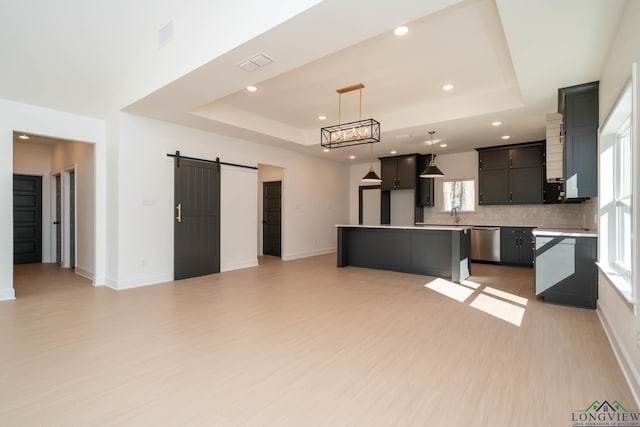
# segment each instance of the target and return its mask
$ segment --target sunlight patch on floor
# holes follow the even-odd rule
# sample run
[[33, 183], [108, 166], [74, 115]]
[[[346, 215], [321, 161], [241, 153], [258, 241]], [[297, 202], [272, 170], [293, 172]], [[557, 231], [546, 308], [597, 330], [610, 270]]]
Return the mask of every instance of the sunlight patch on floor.
[[500, 290], [491, 287], [487, 287], [482, 291], [485, 293], [490, 294], [515, 303], [523, 305], [527, 305], [528, 299], [511, 293]]
[[520, 327], [526, 310], [525, 309], [505, 301], [500, 300], [484, 294], [479, 294], [470, 304], [470, 306], [505, 321]]
[[430, 289], [455, 300], [461, 302], [463, 302], [472, 295], [474, 291], [468, 288], [446, 280], [444, 279], [438, 278], [425, 285], [425, 287]]

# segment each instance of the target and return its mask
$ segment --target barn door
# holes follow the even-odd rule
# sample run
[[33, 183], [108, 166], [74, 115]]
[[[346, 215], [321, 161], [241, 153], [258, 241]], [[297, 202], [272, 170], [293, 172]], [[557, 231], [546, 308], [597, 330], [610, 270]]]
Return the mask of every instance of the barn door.
[[220, 272], [220, 164], [178, 158], [175, 162], [174, 177], [174, 210], [174, 279], [181, 279]]

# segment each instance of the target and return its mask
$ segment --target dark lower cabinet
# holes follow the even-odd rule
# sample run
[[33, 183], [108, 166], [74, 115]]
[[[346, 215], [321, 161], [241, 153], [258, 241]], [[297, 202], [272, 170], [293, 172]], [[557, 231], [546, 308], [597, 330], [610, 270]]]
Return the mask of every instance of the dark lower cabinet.
[[590, 237], [535, 236], [535, 289], [536, 295], [542, 296], [545, 302], [586, 308], [595, 309], [597, 300], [597, 268], [595, 263], [597, 255], [597, 237]]
[[501, 227], [500, 232], [500, 243], [501, 263], [513, 265], [533, 266], [534, 256], [534, 244], [532, 232], [533, 227]]

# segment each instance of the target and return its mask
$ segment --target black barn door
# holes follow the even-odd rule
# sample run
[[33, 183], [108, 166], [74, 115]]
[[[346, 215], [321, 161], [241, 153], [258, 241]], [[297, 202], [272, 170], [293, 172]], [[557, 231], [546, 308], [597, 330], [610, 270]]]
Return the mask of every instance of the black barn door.
[[174, 173], [175, 194], [174, 245], [174, 279], [181, 279], [220, 272], [220, 164], [181, 159], [176, 159]]
[[281, 257], [281, 181], [263, 183], [263, 254]]
[[42, 261], [42, 178], [39, 176], [13, 175], [13, 182], [14, 251], [14, 264], [39, 263]]

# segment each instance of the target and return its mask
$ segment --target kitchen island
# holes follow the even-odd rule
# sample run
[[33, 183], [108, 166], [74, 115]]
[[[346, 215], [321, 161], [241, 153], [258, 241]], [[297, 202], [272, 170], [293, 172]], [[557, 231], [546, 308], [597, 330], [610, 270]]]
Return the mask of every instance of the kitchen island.
[[337, 267], [351, 266], [387, 270], [440, 277], [459, 282], [468, 278], [470, 274], [470, 226], [443, 226], [337, 225], [338, 240], [337, 249]]

